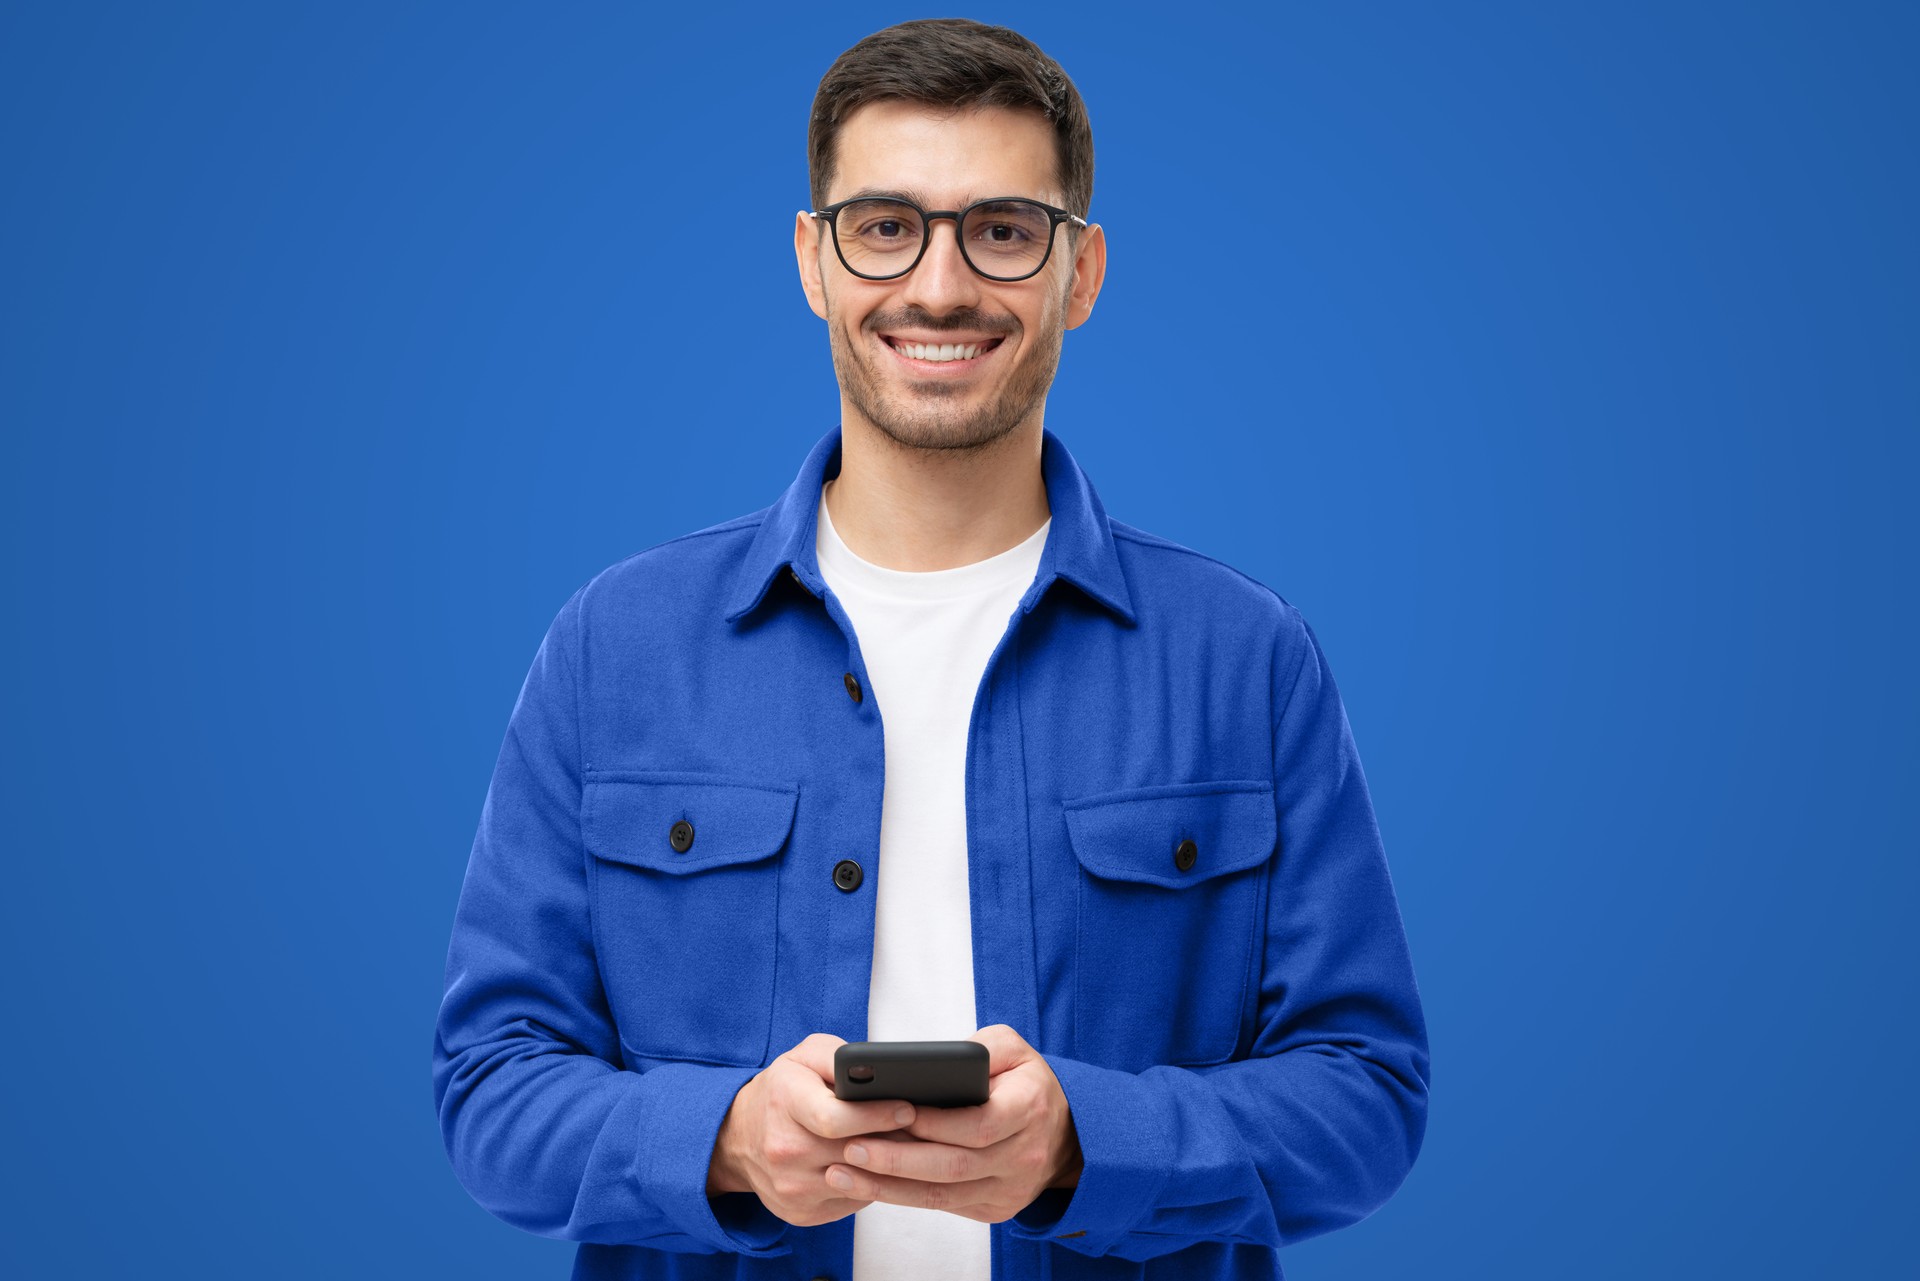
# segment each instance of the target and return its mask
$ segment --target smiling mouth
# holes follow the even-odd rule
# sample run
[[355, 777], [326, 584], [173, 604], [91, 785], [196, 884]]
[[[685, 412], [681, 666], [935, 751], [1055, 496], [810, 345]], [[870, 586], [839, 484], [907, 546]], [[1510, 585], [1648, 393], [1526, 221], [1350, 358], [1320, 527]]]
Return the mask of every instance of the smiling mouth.
[[882, 334], [882, 341], [900, 355], [916, 361], [941, 364], [971, 361], [992, 351], [1004, 342], [1004, 338], [997, 337], [958, 343], [926, 343], [909, 341]]

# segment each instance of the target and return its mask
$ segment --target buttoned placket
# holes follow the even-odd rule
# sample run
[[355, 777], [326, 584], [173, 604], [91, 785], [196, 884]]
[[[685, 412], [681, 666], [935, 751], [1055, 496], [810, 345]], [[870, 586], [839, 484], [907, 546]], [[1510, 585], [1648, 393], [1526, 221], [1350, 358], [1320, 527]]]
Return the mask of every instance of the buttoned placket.
[[[1038, 602], [1048, 578], [1045, 548], [1039, 569], [986, 662], [971, 706], [965, 758], [965, 813], [976, 1026], [1007, 1023], [1031, 1045], [1041, 1047], [1031, 909], [1032, 875], [1027, 781], [1018, 705], [1018, 639], [1022, 622]], [[878, 865], [879, 812], [885, 785], [884, 725], [877, 701], [865, 697], [871, 686], [853, 622], [826, 582], [810, 583], [796, 566], [788, 566], [788, 576], [820, 601], [847, 643], [847, 668], [840, 674], [852, 713], [873, 718], [882, 795], [871, 798], [874, 837], [871, 849], [838, 851], [832, 876], [838, 890], [829, 933], [833, 964], [860, 975], [858, 983], [828, 985], [831, 1025], [859, 1029], [858, 1040], [866, 1037], [876, 906], [874, 877], [885, 873]], [[1042, 1243], [1012, 1236], [1006, 1223], [991, 1224], [990, 1247], [994, 1274], [1050, 1279], [1052, 1259]], [[852, 1277], [852, 1217], [845, 1218], [844, 1257], [834, 1263], [837, 1277]], [[844, 883], [842, 868], [853, 866], [852, 884]], [[992, 715], [997, 701], [1007, 714]]]

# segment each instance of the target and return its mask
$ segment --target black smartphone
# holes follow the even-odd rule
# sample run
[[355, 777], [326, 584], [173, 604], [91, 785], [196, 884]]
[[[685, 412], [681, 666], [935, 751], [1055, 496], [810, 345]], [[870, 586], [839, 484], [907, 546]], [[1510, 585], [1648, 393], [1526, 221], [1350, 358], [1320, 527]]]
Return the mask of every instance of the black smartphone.
[[848, 1102], [895, 1098], [920, 1106], [945, 1107], [977, 1106], [987, 1103], [990, 1055], [984, 1043], [972, 1040], [845, 1043], [835, 1049], [835, 1097]]

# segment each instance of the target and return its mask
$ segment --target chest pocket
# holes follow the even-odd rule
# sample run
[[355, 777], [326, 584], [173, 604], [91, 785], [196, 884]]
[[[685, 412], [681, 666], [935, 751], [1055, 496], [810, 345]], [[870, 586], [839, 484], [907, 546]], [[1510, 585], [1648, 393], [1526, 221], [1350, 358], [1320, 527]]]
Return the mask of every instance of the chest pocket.
[[631, 1055], [756, 1067], [765, 1061], [772, 1020], [780, 871], [797, 807], [797, 788], [792, 784], [699, 773], [643, 773], [622, 771], [595, 773], [586, 783], [581, 820], [589, 865], [595, 947], [622, 1043]]
[[1260, 780], [1167, 785], [1094, 795], [1064, 802], [1065, 823], [1079, 867], [1074, 1010], [1076, 1052], [1089, 1061], [1134, 1072], [1160, 1064], [1191, 1066], [1227, 1061], [1237, 1049], [1261, 936], [1261, 892], [1278, 836], [1272, 784]]

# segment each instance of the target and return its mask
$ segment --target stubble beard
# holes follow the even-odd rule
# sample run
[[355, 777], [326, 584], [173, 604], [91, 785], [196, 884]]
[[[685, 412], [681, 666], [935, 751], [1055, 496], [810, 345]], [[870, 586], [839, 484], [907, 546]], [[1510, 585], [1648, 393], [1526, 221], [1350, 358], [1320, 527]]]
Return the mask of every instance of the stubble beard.
[[865, 350], [853, 350], [832, 299], [827, 299], [831, 353], [838, 381], [849, 401], [869, 423], [901, 446], [925, 450], [977, 450], [1003, 439], [1040, 410], [1056, 372], [1063, 344], [1064, 299], [1047, 309], [1040, 332], [1029, 345], [1026, 333], [1011, 316], [996, 318], [971, 310], [936, 319], [925, 313], [877, 313], [867, 318], [862, 333], [880, 342], [878, 334], [890, 328], [1003, 333], [1003, 342], [1022, 338], [1020, 355], [996, 392], [976, 407], [963, 402], [971, 388], [933, 381], [901, 389], [889, 388]]

